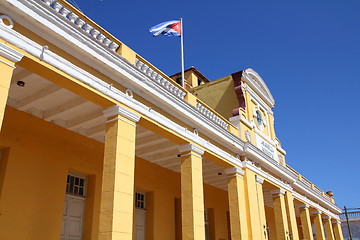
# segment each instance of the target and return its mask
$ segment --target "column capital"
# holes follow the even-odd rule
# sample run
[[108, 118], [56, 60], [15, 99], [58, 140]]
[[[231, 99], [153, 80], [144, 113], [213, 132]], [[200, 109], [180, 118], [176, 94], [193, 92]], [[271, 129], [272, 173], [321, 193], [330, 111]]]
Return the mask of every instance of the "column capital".
[[322, 217], [324, 221], [325, 220], [331, 220], [332, 219], [331, 216], [326, 215]]
[[300, 210], [301, 209], [306, 209], [304, 208], [309, 209], [309, 205], [307, 204], [303, 204], [299, 205]]
[[190, 151], [200, 155], [200, 156], [204, 154], [204, 150], [201, 148], [193, 144], [189, 143], [187, 144], [185, 144], [178, 147], [179, 152], [182, 153], [186, 152], [190, 152]]
[[322, 211], [315, 209], [317, 210], [313, 210], [311, 211], [311, 215], [321, 215], [322, 213]]
[[228, 176], [232, 176], [237, 174], [238, 175], [244, 176], [244, 170], [243, 170], [240, 168], [236, 167], [232, 167], [232, 168], [225, 169], [225, 171]]
[[270, 191], [274, 198], [275, 195], [275, 197], [278, 196], [282, 195], [283, 196], [284, 195], [286, 191], [284, 189], [278, 188], [279, 189], [274, 189]]
[[103, 111], [104, 116], [108, 118], [113, 116], [120, 115], [124, 117], [133, 122], [137, 122], [140, 120], [141, 116], [124, 107], [120, 105], [115, 105], [108, 108]]
[[24, 55], [21, 53], [6, 45], [5, 44], [0, 42], [0, 56], [1, 56], [15, 63], [19, 62], [22, 58]]
[[258, 182], [261, 186], [263, 184], [264, 180], [264, 178], [260, 177], [257, 175], [255, 177], [257, 184]]
[[341, 221], [337, 220], [338, 219], [333, 219], [332, 222], [333, 224], [337, 224], [341, 225]]

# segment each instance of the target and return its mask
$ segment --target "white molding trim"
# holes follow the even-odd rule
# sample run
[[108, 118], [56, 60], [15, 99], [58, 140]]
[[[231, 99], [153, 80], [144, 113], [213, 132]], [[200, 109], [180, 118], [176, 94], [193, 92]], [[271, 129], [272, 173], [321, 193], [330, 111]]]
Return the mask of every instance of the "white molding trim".
[[229, 168], [225, 169], [225, 173], [230, 177], [231, 176], [237, 175], [244, 176], [244, 170], [240, 168], [236, 167], [231, 167], [233, 168]]
[[257, 184], [258, 182], [261, 186], [262, 185], [265, 179], [261, 177], [260, 178], [257, 174], [255, 177]]
[[[294, 197], [304, 203], [305, 204], [300, 205], [300, 209], [302, 205], [306, 205], [309, 209], [309, 206], [313, 206], [311, 207], [318, 209], [324, 213], [330, 216], [334, 219], [340, 220], [338, 219], [340, 219], [338, 215], [333, 213], [327, 209], [326, 209], [318, 204], [312, 201], [306, 197], [301, 195], [298, 193], [294, 191], [293, 194]], [[336, 211], [335, 212], [341, 213], [341, 209], [340, 212]]]
[[325, 215], [327, 216], [322, 216], [322, 219], [325, 220], [331, 220], [332, 219], [331, 216], [329, 216]]
[[307, 204], [303, 204], [299, 205], [299, 208], [302, 209], [307, 208], [308, 210], [310, 206]]
[[123, 107], [120, 105], [114, 105], [104, 110], [103, 113], [107, 118], [112, 116], [119, 115], [123, 116], [124, 117], [133, 122], [137, 122], [140, 120], [141, 116], [135, 113], [128, 109]]
[[321, 215], [322, 213], [322, 211], [315, 209], [317, 210], [312, 210], [310, 213], [310, 215]]
[[273, 196], [274, 198], [274, 196], [278, 196], [283, 195], [281, 196], [285, 195], [286, 191], [284, 189], [278, 188], [279, 189], [274, 189], [270, 191]]
[[21, 53], [6, 45], [0, 42], [0, 55], [15, 63], [19, 62], [22, 58], [24, 55]]
[[337, 224], [341, 225], [341, 221], [334, 219], [332, 221], [333, 224]]
[[189, 143], [187, 144], [185, 144], [178, 147], [178, 149], [180, 153], [189, 152], [193, 152], [201, 156], [203, 155], [205, 151], [201, 148], [193, 144]]

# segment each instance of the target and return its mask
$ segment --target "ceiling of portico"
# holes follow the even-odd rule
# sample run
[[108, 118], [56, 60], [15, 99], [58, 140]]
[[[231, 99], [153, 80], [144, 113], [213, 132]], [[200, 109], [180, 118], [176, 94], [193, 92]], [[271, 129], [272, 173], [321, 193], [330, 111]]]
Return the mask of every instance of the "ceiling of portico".
[[[10, 88], [7, 104], [12, 107], [31, 114], [37, 117], [53, 123], [67, 129], [100, 142], [104, 142], [105, 136], [105, 125], [106, 119], [103, 114], [103, 108], [61, 87], [21, 67], [17, 66], [14, 72]], [[137, 156], [168, 169], [176, 172], [180, 172], [180, 159], [178, 156], [178, 145], [159, 135], [143, 127], [138, 125], [136, 135], [136, 156]], [[209, 184], [222, 189], [227, 190], [227, 180], [224, 168], [207, 159], [203, 159], [203, 181]], [[18, 86], [18, 80], [26, 84], [22, 87]]]

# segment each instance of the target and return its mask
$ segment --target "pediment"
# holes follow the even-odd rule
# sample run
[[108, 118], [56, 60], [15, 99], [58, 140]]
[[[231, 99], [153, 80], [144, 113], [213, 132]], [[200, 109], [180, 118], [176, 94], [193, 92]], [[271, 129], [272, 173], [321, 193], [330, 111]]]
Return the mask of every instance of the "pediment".
[[272, 109], [274, 107], [275, 103], [274, 99], [270, 91], [267, 86], [263, 80], [257, 72], [250, 68], [247, 69], [242, 72], [242, 80], [246, 82]]

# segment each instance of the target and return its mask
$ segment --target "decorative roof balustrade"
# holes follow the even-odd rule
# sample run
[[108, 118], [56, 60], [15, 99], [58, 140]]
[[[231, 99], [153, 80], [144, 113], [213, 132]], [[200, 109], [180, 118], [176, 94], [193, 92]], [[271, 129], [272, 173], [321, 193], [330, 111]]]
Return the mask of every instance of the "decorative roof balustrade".
[[200, 102], [198, 98], [197, 100], [196, 107], [199, 112], [214, 122], [218, 125], [225, 129], [227, 129], [229, 125], [226, 121], [221, 118], [217, 113], [210, 108], [206, 106], [205, 105], [205, 104]]
[[[349, 209], [347, 213], [349, 221], [360, 221], [360, 211], [353, 212], [349, 212]], [[340, 220], [346, 222], [346, 217], [345, 213], [343, 213], [339, 214], [339, 216]]]
[[302, 182], [308, 187], [312, 189], [312, 183], [308, 180], [306, 178], [302, 177]]
[[81, 29], [85, 32], [90, 36], [114, 52], [118, 49], [119, 46], [120, 45], [110, 39], [109, 37], [104, 35], [100, 30], [93, 26], [92, 27], [91, 21], [90, 21], [85, 18], [81, 18], [79, 15], [65, 7], [63, 4], [58, 1], [54, 0], [42, 0], [45, 4], [51, 8], [60, 15], [66, 19], [71, 22], [80, 29]]
[[140, 70], [150, 77], [152, 79], [161, 85], [175, 95], [182, 99], [184, 99], [184, 98], [187, 93], [180, 88], [175, 85], [170, 78], [163, 74], [159, 71], [153, 67], [143, 59], [138, 56], [137, 57], [135, 61], [135, 66]]

